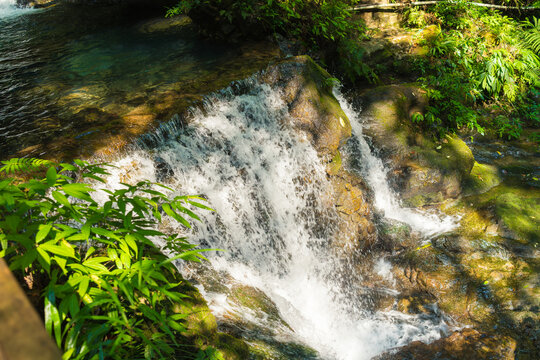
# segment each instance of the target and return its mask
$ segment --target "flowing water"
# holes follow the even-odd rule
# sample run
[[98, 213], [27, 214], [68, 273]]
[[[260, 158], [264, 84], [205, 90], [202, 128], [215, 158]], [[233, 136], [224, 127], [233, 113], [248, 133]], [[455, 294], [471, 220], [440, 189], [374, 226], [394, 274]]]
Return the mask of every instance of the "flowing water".
[[399, 198], [391, 188], [388, 181], [388, 169], [384, 166], [383, 161], [374, 154], [362, 132], [362, 119], [359, 111], [355, 111], [340, 92], [336, 90], [335, 95], [351, 122], [353, 137], [348, 143], [345, 151], [350, 153], [351, 157], [356, 158], [351, 161], [353, 168], [360, 172], [374, 192], [374, 206], [382, 212], [386, 218], [396, 220], [410, 225], [412, 229], [417, 231], [423, 236], [428, 239], [433, 236], [448, 232], [456, 228], [459, 219], [450, 216], [446, 216], [436, 213], [421, 212], [415, 209], [405, 207], [401, 206]]
[[[340, 220], [334, 210], [324, 206], [324, 200], [329, 185], [324, 168], [311, 144], [289, 128], [287, 107], [278, 90], [259, 84], [254, 79], [241, 82], [207, 99], [204, 111], [196, 111], [187, 125], [177, 119], [142, 138], [138, 148], [117, 162], [119, 168], [108, 182], [112, 184], [127, 179], [156, 179], [166, 175], [174, 188], [181, 194], [203, 194], [217, 213], [204, 214], [204, 219], [189, 236], [190, 240], [206, 247], [227, 249], [210, 255], [211, 266], [229, 288], [239, 284], [251, 286], [263, 291], [276, 305], [280, 316], [289, 326], [277, 326], [268, 320], [268, 314], [259, 314], [234, 302], [225, 291], [216, 290], [202, 281], [200, 288], [220, 322], [224, 324], [232, 317], [239, 317], [278, 341], [304, 344], [316, 350], [322, 359], [368, 359], [384, 350], [403, 345], [415, 340], [434, 341], [449, 329], [442, 317], [408, 315], [394, 311], [379, 311], [370, 307], [370, 293], [359, 285], [364, 275], [352, 264], [337, 260], [347, 255], [330, 246]], [[446, 220], [395, 207], [393, 211], [414, 213], [413, 227], [421, 216], [424, 222], [436, 221], [419, 229], [429, 234], [446, 230]], [[382, 277], [391, 277], [388, 263], [381, 260], [376, 265], [376, 270]], [[341, 96], [340, 100], [359, 131], [358, 118]], [[356, 156], [376, 158], [361, 145]], [[378, 162], [373, 159], [364, 170], [368, 173], [376, 169]], [[243, 333], [251, 341], [257, 340], [257, 334]], [[355, 133], [358, 142], [364, 141], [361, 133]], [[376, 198], [381, 196], [379, 187], [374, 187]], [[289, 358], [307, 358], [303, 356], [288, 354]], [[385, 289], [391, 294], [396, 291]]]

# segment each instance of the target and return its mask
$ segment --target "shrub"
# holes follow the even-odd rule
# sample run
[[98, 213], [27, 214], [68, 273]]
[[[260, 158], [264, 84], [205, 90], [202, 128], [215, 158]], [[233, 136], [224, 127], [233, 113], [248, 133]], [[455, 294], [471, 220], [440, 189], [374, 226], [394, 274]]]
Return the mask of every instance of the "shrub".
[[[173, 312], [175, 303], [181, 303], [185, 295], [178, 291], [179, 278], [172, 262], [176, 259], [198, 261], [204, 257], [185, 238], [175, 235], [167, 235], [155, 228], [165, 215], [190, 228], [187, 218], [200, 220], [190, 207], [209, 210], [198, 196], [179, 196], [169, 199], [165, 193], [172, 191], [164, 185], [142, 181], [135, 185], [123, 184], [119, 190], [102, 190], [106, 196], [102, 204], [90, 196], [96, 192], [93, 185], [77, 181], [91, 180], [95, 183], [102, 182], [109, 164], [91, 164], [77, 159], [74, 164], [57, 164], [47, 161], [31, 159], [12, 159], [3, 163], [0, 173], [7, 175], [16, 171], [47, 169], [44, 178], [25, 181], [5, 178], [0, 181], [0, 256], [6, 259], [11, 270], [21, 278], [43, 284], [45, 326], [64, 354], [64, 359], [104, 359], [166, 358], [184, 350], [177, 339], [185, 329], [182, 320], [185, 314]], [[169, 259], [157, 248], [152, 239], [165, 241], [166, 247], [177, 255]]]

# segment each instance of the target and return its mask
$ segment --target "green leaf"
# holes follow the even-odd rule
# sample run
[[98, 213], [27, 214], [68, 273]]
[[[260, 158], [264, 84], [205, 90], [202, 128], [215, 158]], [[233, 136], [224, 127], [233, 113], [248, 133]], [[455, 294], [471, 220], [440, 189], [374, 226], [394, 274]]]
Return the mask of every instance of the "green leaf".
[[56, 245], [56, 242], [57, 241], [53, 240], [46, 243], [40, 244], [38, 248], [46, 251], [55, 255], [63, 256], [71, 258], [76, 258], [73, 248], [64, 244], [58, 245]]
[[171, 207], [168, 203], [164, 203], [162, 206], [162, 207], [166, 214], [170, 216], [179, 222], [183, 225], [188, 228], [191, 228], [191, 225], [181, 216], [171, 209]]
[[89, 194], [89, 191], [94, 191], [86, 184], [76, 183], [72, 183], [70, 184], [66, 184], [62, 186], [62, 190], [68, 195], [79, 199], [91, 202], [93, 201]]
[[38, 243], [42, 241], [42, 240], [46, 238], [52, 228], [52, 226], [51, 224], [47, 224], [45, 225], [41, 225], [40, 224], [38, 233], [36, 235], [36, 243]]
[[66, 196], [58, 191], [53, 191], [52, 194], [53, 198], [57, 201], [62, 205], [69, 207], [71, 206], [71, 205]]
[[57, 178], [57, 172], [54, 166], [51, 166], [48, 170], [46, 174], [46, 177], [47, 185], [50, 187], [54, 186], [56, 182]]
[[138, 248], [137, 244], [136, 239], [133, 235], [129, 234], [128, 233], [125, 237], [125, 240], [128, 246], [134, 251], [135, 255], [135, 257], [138, 257]]

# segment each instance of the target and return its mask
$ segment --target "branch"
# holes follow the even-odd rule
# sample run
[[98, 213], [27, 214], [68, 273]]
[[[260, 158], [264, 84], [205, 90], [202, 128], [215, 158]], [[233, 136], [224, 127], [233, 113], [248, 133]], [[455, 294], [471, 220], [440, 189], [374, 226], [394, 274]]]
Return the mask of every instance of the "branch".
[[[442, 0], [438, 1], [419, 1], [408, 3], [392, 3], [388, 4], [366, 5], [362, 5], [354, 7], [349, 9], [351, 11], [379, 10], [393, 8], [399, 8], [416, 6], [433, 5], [439, 3], [458, 3], [454, 0]], [[527, 11], [540, 10], [540, 8], [532, 6], [526, 7], [504, 6], [473, 2], [467, 2], [466, 4], [474, 6], [490, 8], [506, 10], [523, 10]]]

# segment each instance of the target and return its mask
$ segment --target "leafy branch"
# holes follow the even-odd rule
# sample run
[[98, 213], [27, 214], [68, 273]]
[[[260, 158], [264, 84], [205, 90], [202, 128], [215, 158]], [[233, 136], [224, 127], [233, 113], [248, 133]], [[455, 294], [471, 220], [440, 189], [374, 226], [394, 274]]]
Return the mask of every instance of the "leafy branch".
[[[163, 192], [172, 190], [163, 185], [144, 181], [134, 185], [124, 184], [117, 190], [101, 189], [107, 196], [102, 204], [93, 198], [94, 185], [75, 181], [77, 179], [92, 179], [94, 183], [103, 182], [109, 165], [105, 164], [94, 165], [78, 160], [73, 164], [60, 164], [32, 159], [13, 159], [3, 162], [0, 172], [10, 173], [40, 166], [48, 166], [45, 178], [22, 182], [9, 178], [0, 181], [0, 256], [6, 259], [12, 271], [27, 279], [43, 279], [45, 327], [64, 352], [64, 359], [141, 358], [166, 358], [183, 349], [177, 338], [186, 330], [183, 321], [185, 314], [174, 312], [174, 304], [182, 303], [186, 295], [179, 291], [182, 280], [173, 264], [174, 260], [200, 261], [204, 258], [199, 250], [185, 238], [177, 235], [168, 235], [156, 229], [156, 223], [167, 217], [177, 221], [189, 228], [191, 220], [201, 221], [192, 208], [211, 210], [200, 196], [178, 196], [171, 199]], [[153, 244], [155, 239], [162, 239], [176, 255], [169, 259]]]

